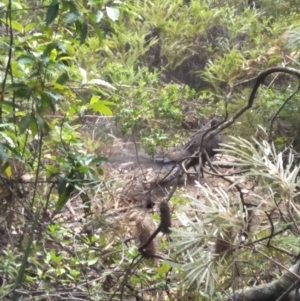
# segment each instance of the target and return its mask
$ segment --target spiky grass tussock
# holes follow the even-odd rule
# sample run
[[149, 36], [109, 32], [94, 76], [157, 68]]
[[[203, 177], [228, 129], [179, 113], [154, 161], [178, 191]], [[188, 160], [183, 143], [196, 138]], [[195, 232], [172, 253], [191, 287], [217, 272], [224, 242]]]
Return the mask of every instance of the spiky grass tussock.
[[[300, 184], [299, 172], [300, 168], [295, 162], [291, 151], [288, 156], [277, 152], [274, 145], [264, 141], [260, 142], [254, 139], [253, 144], [242, 138], [231, 137], [231, 143], [224, 145], [223, 152], [235, 158], [235, 165], [246, 172], [235, 177], [230, 177], [233, 184], [225, 190], [220, 187], [212, 188], [196, 183], [201, 200], [186, 195], [191, 202], [183, 212], [177, 215], [183, 227], [172, 230], [173, 242], [169, 245], [174, 251], [185, 263], [181, 265], [179, 270], [184, 274], [185, 285], [196, 284], [198, 289], [204, 290], [212, 296], [214, 292], [216, 279], [230, 279], [229, 274], [232, 268], [234, 270], [232, 254], [239, 257], [239, 268], [249, 273], [249, 268], [246, 264], [250, 254], [258, 249], [263, 253], [269, 250], [259, 243], [255, 246], [244, 246], [243, 239], [243, 232], [248, 231], [247, 224], [251, 210], [251, 220], [254, 216], [254, 226], [250, 228], [247, 239], [255, 238], [268, 237], [274, 226], [281, 222], [293, 224], [296, 229], [298, 228], [295, 216], [299, 214], [297, 202]], [[239, 194], [233, 190], [236, 184], [247, 187], [249, 198], [245, 201], [250, 201], [250, 206], [245, 208]], [[257, 258], [257, 262], [253, 263], [253, 273], [260, 268], [261, 263], [266, 264], [263, 255], [261, 259]], [[285, 242], [285, 247], [288, 242], [286, 235], [274, 237], [272, 241]]]

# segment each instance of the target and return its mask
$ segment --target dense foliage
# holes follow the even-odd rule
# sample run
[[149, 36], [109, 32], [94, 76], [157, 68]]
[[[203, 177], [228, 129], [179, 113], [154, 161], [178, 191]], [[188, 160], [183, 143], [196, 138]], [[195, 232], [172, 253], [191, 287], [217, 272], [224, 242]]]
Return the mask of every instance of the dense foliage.
[[[135, 243], [131, 239], [131, 223], [134, 218], [117, 209], [120, 200], [114, 192], [125, 183], [120, 179], [111, 179], [105, 168], [107, 140], [103, 120], [114, 119], [122, 134], [134, 136], [148, 153], [156, 153], [159, 149], [178, 146], [191, 130], [197, 129], [213, 116], [232, 116], [247, 102], [253, 86], [253, 78], [266, 69], [277, 66], [299, 68], [299, 0], [262, 0], [250, 7], [248, 1], [195, 0], [55, 1], [16, 1], [6, 0], [1, 2], [0, 37], [0, 156], [1, 162], [0, 187], [2, 194], [0, 205], [1, 220], [0, 227], [0, 297], [15, 300], [119, 300], [214, 300], [235, 289], [231, 281], [235, 276], [240, 287], [263, 281], [268, 282], [279, 275], [284, 264], [288, 269], [290, 257], [299, 254], [298, 237], [298, 152], [300, 147], [298, 117], [300, 98], [298, 82], [293, 76], [279, 73], [270, 75], [260, 87], [253, 106], [226, 130], [227, 151], [236, 158], [239, 166], [251, 167], [249, 173], [231, 182], [232, 186], [242, 183], [260, 208], [247, 238], [254, 243], [274, 234], [274, 222], [277, 228], [272, 250], [269, 242], [254, 249], [249, 241], [240, 253], [227, 245], [216, 253], [207, 251], [212, 241], [217, 244], [220, 239], [236, 243], [237, 234], [244, 228], [244, 212], [235, 195], [221, 186], [218, 191], [196, 184], [210, 205], [199, 205], [196, 197], [179, 192], [170, 201], [175, 222], [172, 244], [164, 235], [159, 244], [159, 252], [165, 260], [159, 261], [141, 258]], [[258, 259], [233, 271], [234, 264], [247, 261], [250, 255]], [[145, 224], [157, 225], [160, 217], [155, 214], [146, 218]], [[267, 128], [275, 146], [266, 145], [267, 133], [260, 128]], [[98, 224], [91, 229], [90, 223], [95, 217]], [[181, 209], [191, 203], [187, 215]], [[208, 264], [194, 266], [201, 260]], [[282, 201], [287, 207], [286, 212], [280, 205]], [[249, 140], [236, 140], [231, 135]], [[212, 218], [222, 212], [218, 220]]]

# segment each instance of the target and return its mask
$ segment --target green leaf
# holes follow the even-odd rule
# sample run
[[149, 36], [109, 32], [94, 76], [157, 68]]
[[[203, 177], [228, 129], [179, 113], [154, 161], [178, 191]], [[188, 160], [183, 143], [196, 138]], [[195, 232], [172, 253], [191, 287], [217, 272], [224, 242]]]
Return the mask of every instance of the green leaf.
[[23, 32], [23, 26], [21, 24], [16, 21], [12, 20], [11, 23], [12, 28], [17, 31], [19, 32]]
[[60, 49], [63, 53], [67, 53], [68, 46], [64, 43], [60, 42], [55, 42], [55, 43], [59, 50]]
[[79, 12], [71, 12], [69, 13], [68, 13], [66, 18], [65, 20], [65, 24], [70, 24], [75, 22], [76, 21], [81, 17], [81, 13]]
[[[51, 57], [52, 54], [53, 56], [53, 51], [54, 49], [56, 50], [55, 54], [63, 52], [61, 53], [65, 54], [67, 51], [67, 45], [63, 43], [59, 42], [51, 42], [53, 43], [49, 43], [46, 48], [45, 48], [43, 52], [42, 57], [43, 58]], [[66, 56], [62, 57], [61, 56], [60, 60], [72, 59], [71, 57], [69, 58]], [[53, 61], [53, 58], [52, 59]]]
[[61, 91], [66, 91], [67, 89], [67, 87], [56, 82], [54, 84], [53, 82], [53, 87], [58, 90]]
[[31, 88], [26, 85], [22, 83], [13, 83], [15, 84], [8, 85], [5, 90], [6, 94], [8, 92], [14, 91], [16, 96], [23, 98], [28, 98], [30, 95], [32, 91], [32, 88]]
[[107, 246], [107, 235], [105, 233], [101, 233], [100, 238], [100, 246], [104, 247]]
[[64, 72], [66, 73], [61, 74], [59, 77], [56, 81], [56, 83], [61, 84], [59, 85], [64, 85], [69, 79], [68, 73]]
[[162, 263], [158, 269], [158, 274], [163, 276], [164, 275], [170, 270], [170, 266], [169, 263], [165, 262], [162, 262]]
[[87, 265], [90, 266], [95, 264], [99, 259], [99, 257], [95, 257], [92, 259], [88, 259]]
[[63, 257], [62, 255], [56, 255], [56, 254], [55, 250], [51, 250], [50, 253], [51, 259], [53, 262], [58, 263], [62, 261]]
[[14, 154], [16, 158], [21, 159], [21, 157], [17, 151], [16, 151], [15, 147], [10, 146], [8, 143], [2, 143], [1, 146], [2, 146], [9, 150]]
[[113, 106], [116, 104], [110, 101], [104, 100], [100, 100], [102, 105]]
[[52, 50], [55, 49], [56, 49], [57, 45], [58, 46], [56, 42], [55, 42], [48, 44], [44, 51], [43, 52], [42, 56], [43, 58], [51, 56], [50, 55]]
[[6, 163], [7, 166], [4, 168], [4, 172], [7, 177], [10, 178], [11, 178], [12, 174], [12, 169], [10, 165]]
[[24, 133], [25, 131], [30, 129], [33, 136], [35, 136], [37, 133], [38, 129], [37, 122], [35, 117], [32, 113], [28, 113], [26, 116], [22, 117], [20, 122], [19, 124], [19, 128], [21, 133]]
[[8, 26], [10, 26], [10, 23], [12, 28], [15, 30], [19, 32], [23, 32], [23, 26], [19, 23], [16, 21], [12, 20], [11, 23], [9, 22], [4, 18], [2, 18], [0, 19], [1, 21], [2, 22]]
[[102, 0], [89, 0], [89, 5], [96, 6], [97, 5], [98, 6], [102, 6], [104, 1]]
[[79, 107], [79, 111], [78, 112], [80, 117], [83, 117], [87, 109], [87, 108], [88, 107], [83, 105]]
[[91, 107], [95, 112], [98, 112], [111, 117], [112, 113], [111, 109], [103, 104], [102, 103], [100, 100], [99, 102], [92, 104]]
[[102, 19], [104, 15], [104, 13], [100, 10], [99, 10], [95, 13], [89, 13], [88, 16], [90, 20], [91, 21], [97, 23], [99, 23]]
[[17, 104], [12, 103], [14, 102], [8, 101], [1, 101], [0, 103], [0, 107], [5, 107], [5, 106], [13, 108], [19, 108], [20, 110], [21, 106]]
[[58, 168], [54, 166], [50, 165], [45, 165], [45, 168], [47, 172], [51, 174], [51, 175], [59, 173], [58, 172]]
[[90, 100], [90, 104], [93, 104], [99, 101], [99, 96], [95, 95], [93, 95]]
[[114, 7], [108, 7], [107, 5], [106, 10], [107, 14], [109, 18], [113, 21], [117, 21], [119, 19], [120, 13], [119, 9]]
[[50, 107], [53, 113], [55, 112], [55, 107], [52, 101], [52, 99], [51, 95], [48, 95], [51, 93], [43, 92], [43, 90], [40, 94], [42, 102], [42, 104], [40, 108], [38, 108], [38, 112], [41, 113], [42, 113], [47, 109]]
[[72, 12], [78, 12], [79, 8], [80, 9], [77, 3], [75, 2], [77, 1], [72, 1], [68, 0], [64, 2], [67, 3], [68, 7], [69, 7], [69, 11]]
[[[58, 201], [56, 205], [56, 209], [58, 210], [62, 209], [69, 199], [72, 192], [76, 189], [74, 185], [66, 179], [74, 179], [76, 172], [75, 170], [71, 169], [71, 170], [67, 177], [62, 176], [62, 177], [63, 178], [59, 177], [57, 183], [58, 183], [58, 187], [57, 187], [59, 194], [59, 196]], [[68, 183], [68, 187], [67, 185]]]
[[70, 269], [70, 272], [71, 276], [75, 278], [81, 274], [81, 271], [80, 270]]
[[57, 93], [54, 91], [45, 91], [44, 93], [48, 95], [51, 99], [55, 101], [59, 101], [61, 99], [61, 95]]
[[61, 210], [65, 204], [66, 204], [69, 199], [71, 194], [75, 189], [75, 187], [71, 184], [69, 183], [68, 187], [65, 189], [63, 191], [59, 196], [56, 206], [57, 211], [58, 210]]
[[76, 31], [77, 34], [81, 34], [82, 28], [82, 22], [81, 24], [80, 20], [76, 20], [78, 21], [75, 21], [75, 25]]
[[30, 23], [26, 25], [25, 28], [24, 33], [25, 31], [25, 33], [29, 31], [36, 26], [38, 25], [35, 23]]
[[25, 116], [21, 118], [19, 125], [18, 124], [21, 133], [23, 133], [30, 128], [30, 125], [32, 121], [33, 117], [34, 116], [30, 113]]
[[58, 175], [57, 182], [57, 188], [59, 195], [63, 193], [63, 192], [66, 188], [67, 181], [66, 180], [64, 175], [60, 175], [59, 177]]
[[34, 57], [32, 55], [28, 54], [24, 54], [17, 58], [17, 62], [20, 64], [33, 64], [35, 61]]
[[69, 56], [68, 56], [63, 56], [61, 57], [56, 61], [60, 62], [64, 62], [62, 63], [67, 65], [69, 60], [70, 61], [74, 60], [74, 58]]
[[92, 25], [98, 38], [100, 45], [103, 43], [103, 34], [101, 30], [97, 24], [93, 22], [92, 21]]
[[32, 115], [31, 119], [30, 126], [31, 133], [33, 137], [37, 134], [38, 130], [38, 126], [36, 118], [33, 114], [30, 115]]
[[5, 90], [5, 92], [16, 91], [20, 89], [27, 89], [28, 87], [28, 86], [22, 83], [16, 83], [9, 85]]
[[107, 158], [105, 157], [97, 157], [93, 159], [90, 163], [90, 165], [95, 164], [100, 164], [104, 162], [107, 162]]
[[46, 133], [50, 132], [50, 127], [46, 121], [38, 114], [36, 114], [36, 119], [38, 127]]
[[88, 30], [88, 27], [86, 22], [83, 22], [81, 31], [80, 40], [80, 45], [84, 43], [86, 39]]
[[58, 14], [59, 10], [59, 3], [57, 2], [53, 2], [48, 8], [46, 18], [46, 24], [48, 25], [54, 21]]
[[105, 115], [112, 115], [112, 112], [110, 108], [106, 106], [111, 106], [115, 104], [109, 101], [100, 101], [98, 96], [95, 95], [91, 97], [90, 102], [90, 107], [95, 111], [101, 113]]

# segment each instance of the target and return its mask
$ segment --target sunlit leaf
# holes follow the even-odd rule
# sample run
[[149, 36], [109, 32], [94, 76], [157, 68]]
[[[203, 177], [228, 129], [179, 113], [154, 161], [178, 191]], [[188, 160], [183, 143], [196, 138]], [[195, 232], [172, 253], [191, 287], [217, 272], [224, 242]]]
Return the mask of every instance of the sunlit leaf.
[[67, 56], [63, 56], [61, 57], [57, 60], [58, 62], [62, 61], [63, 63], [67, 63], [67, 61], [70, 61], [74, 59], [73, 57]]
[[21, 24], [14, 20], [11, 20], [11, 24], [9, 21], [8, 23], [8, 20], [4, 18], [0, 18], [1, 22], [2, 22], [8, 26], [12, 25], [10, 26], [15, 30], [19, 32], [23, 32], [23, 26]]
[[54, 83], [53, 84], [54, 88], [58, 90], [63, 91], [67, 90], [67, 87], [56, 82]]
[[53, 49], [55, 49], [57, 47], [57, 43], [55, 42], [48, 44], [44, 51], [43, 52], [42, 57], [49, 57]]
[[93, 104], [99, 101], [99, 96], [95, 95], [93, 95], [90, 100], [90, 104]]
[[99, 103], [94, 103], [91, 107], [94, 111], [105, 115], [110, 116], [112, 115], [112, 112], [110, 108], [101, 103], [101, 101], [97, 102]]
[[98, 23], [102, 20], [103, 16], [104, 15], [102, 11], [98, 10], [96, 13], [96, 15], [95, 22]]
[[120, 13], [119, 9], [114, 7], [111, 7], [107, 6], [106, 9], [107, 14], [109, 18], [113, 21], [117, 21], [119, 19]]
[[73, 23], [81, 17], [81, 13], [76, 11], [77, 12], [71, 12], [67, 14], [67, 16], [65, 20], [65, 24], [69, 24]]
[[46, 165], [45, 167], [46, 167], [47, 172], [51, 174], [55, 174], [58, 173], [58, 168], [54, 166], [50, 165]]
[[52, 50], [49, 57], [51, 61], [55, 61], [57, 56], [57, 50], [56, 49], [52, 49]]
[[82, 82], [83, 84], [86, 83], [87, 79], [87, 73], [85, 69], [81, 68], [79, 68], [79, 71], [82, 77]]
[[101, 79], [91, 79], [91, 80], [86, 83], [86, 84], [91, 85], [98, 85], [105, 86], [113, 90], [117, 89], [112, 85], [106, 81], [105, 81]]
[[10, 165], [5, 168], [5, 173], [8, 178], [11, 178], [12, 174], [12, 169]]
[[96, 257], [92, 259], [90, 259], [88, 260], [87, 265], [90, 266], [95, 264], [99, 259], [100, 258]]
[[70, 274], [75, 278], [81, 274], [81, 271], [80, 270], [70, 269]]
[[12, 28], [17, 31], [20, 32], [24, 31], [23, 30], [23, 28], [22, 24], [21, 24], [18, 22], [14, 20], [12, 20], [11, 23]]
[[167, 273], [170, 269], [170, 265], [166, 262], [162, 262], [162, 263], [158, 269], [158, 273], [161, 275], [163, 275]]
[[29, 31], [36, 26], [38, 25], [35, 23], [30, 23], [26, 25], [24, 31], [25, 33]]

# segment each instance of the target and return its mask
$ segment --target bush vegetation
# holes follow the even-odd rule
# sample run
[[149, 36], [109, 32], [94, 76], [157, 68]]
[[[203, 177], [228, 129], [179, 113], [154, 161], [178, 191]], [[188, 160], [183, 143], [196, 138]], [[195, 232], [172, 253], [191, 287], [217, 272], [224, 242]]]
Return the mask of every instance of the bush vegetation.
[[[1, 1], [0, 46], [0, 158], [1, 162], [0, 187], [2, 194], [0, 205], [1, 218], [0, 225], [0, 298], [16, 300], [223, 300], [236, 289], [271, 281], [280, 277], [300, 251], [297, 241], [299, 237], [299, 137], [299, 74], [299, 0], [260, 0], [253, 9], [247, 1], [195, 0], [55, 1]], [[144, 258], [133, 241], [132, 225], [153, 230], [160, 222], [156, 213], [141, 220], [128, 213], [120, 204], [123, 200], [117, 192], [125, 183], [122, 174], [112, 180], [105, 164], [108, 139], [101, 134], [105, 125], [101, 120], [113, 118], [123, 135], [134, 135], [149, 154], [181, 145], [183, 139], [215, 115], [228, 120], [247, 103], [258, 73], [274, 67], [293, 68], [293, 73], [272, 73], [261, 82], [252, 106], [225, 130], [226, 153], [233, 156], [238, 167], [247, 169], [242, 175], [230, 177], [231, 188], [224, 186], [228, 178], [221, 177], [219, 189], [196, 184], [203, 203], [192, 193], [178, 191], [170, 201], [173, 225], [172, 242], [164, 235], [155, 250], [163, 260]], [[250, 209], [245, 213], [245, 203], [250, 201], [256, 209], [252, 219]]]

